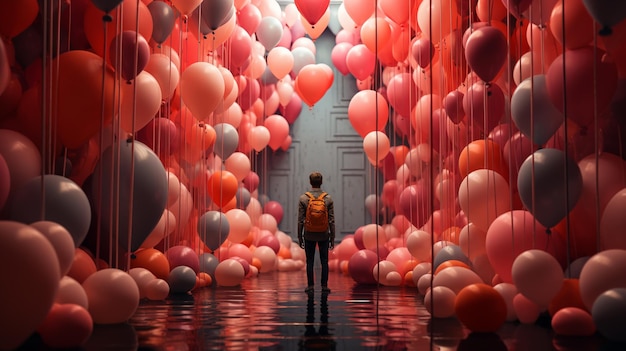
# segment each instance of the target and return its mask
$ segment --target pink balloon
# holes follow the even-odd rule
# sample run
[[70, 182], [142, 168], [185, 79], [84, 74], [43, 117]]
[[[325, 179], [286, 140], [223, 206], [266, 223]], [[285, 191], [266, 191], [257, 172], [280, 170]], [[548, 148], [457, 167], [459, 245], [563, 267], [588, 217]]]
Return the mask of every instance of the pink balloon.
[[567, 111], [567, 117], [583, 127], [590, 125], [594, 121], [595, 112], [602, 112], [608, 107], [617, 89], [618, 79], [618, 73], [615, 63], [602, 59], [604, 52], [590, 47], [585, 47], [579, 49], [567, 50], [550, 64], [546, 77], [547, 90], [549, 98], [559, 111], [563, 112]]
[[178, 245], [169, 248], [165, 251], [165, 255], [168, 260], [170, 265], [170, 269], [180, 266], [186, 266], [190, 268], [197, 273], [200, 271], [200, 267], [199, 258], [196, 252], [191, 248], [187, 246], [182, 245]]
[[350, 123], [360, 136], [364, 138], [368, 134], [373, 131], [380, 131], [384, 129], [388, 120], [388, 109], [387, 102], [381, 94], [372, 90], [362, 90], [355, 94], [350, 101], [348, 108], [348, 115]]
[[355, 23], [360, 26], [372, 15], [377, 7], [376, 0], [344, 0], [343, 4], [344, 4], [346, 12]]
[[257, 6], [250, 3], [242, 7], [237, 14], [237, 24], [242, 28], [251, 36], [257, 29], [261, 21], [261, 13]]
[[623, 267], [626, 263], [626, 250], [620, 249], [610, 249], [598, 253], [589, 258], [582, 268], [579, 279], [579, 285], [581, 297], [588, 310], [591, 311], [594, 303], [601, 294], [610, 289], [626, 287], [626, 276], [621, 269], [615, 269], [618, 267]]
[[347, 43], [352, 44], [352, 46], [356, 45], [360, 43], [360, 35], [359, 31], [355, 30], [349, 30], [343, 29], [339, 31], [335, 37], [335, 40], [336, 44], [343, 43], [343, 42]]
[[419, 38], [412, 43], [411, 50], [411, 54], [413, 58], [422, 69], [427, 68], [430, 64], [434, 54], [435, 50], [434, 46], [431, 41], [427, 38]]
[[264, 246], [266, 246], [270, 248], [277, 254], [280, 248], [280, 242], [276, 236], [274, 235], [266, 235], [260, 239], [257, 246], [259, 247]]
[[508, 181], [501, 175], [494, 171], [486, 169], [478, 169], [468, 174], [463, 180], [458, 188], [458, 201], [461, 207], [468, 217], [469, 221], [485, 231], [498, 216], [510, 209], [510, 201]]
[[346, 58], [349, 51], [353, 46], [353, 44], [346, 42], [338, 43], [333, 47], [331, 53], [331, 59], [333, 64], [339, 71], [344, 76], [348, 74], [349, 70], [347, 66]]
[[279, 79], [283, 78], [292, 70], [294, 62], [294, 58], [290, 50], [284, 47], [279, 46], [270, 50], [267, 56], [267, 63], [268, 67], [275, 77]]
[[496, 84], [491, 84], [487, 85], [482, 82], [475, 82], [468, 90], [463, 99], [463, 107], [466, 115], [472, 119], [475, 125], [485, 132], [489, 131], [495, 127], [500, 121], [504, 115], [505, 109], [505, 98], [501, 88]]
[[346, 65], [352, 75], [359, 80], [364, 80], [373, 74], [374, 72], [376, 60], [376, 55], [369, 50], [364, 44], [356, 44], [348, 52], [346, 56]]
[[[243, 242], [248, 236], [252, 227], [252, 223], [249, 215], [244, 211], [240, 209], [232, 209], [227, 211], [225, 215], [229, 223], [229, 229], [228, 240], [235, 244], [231, 246], [231, 250], [236, 245], [242, 245], [237, 243]], [[237, 255], [241, 257], [245, 257], [242, 252], [237, 252]]]
[[251, 35], [243, 28], [239, 26], [235, 26], [231, 35], [225, 44], [226, 48], [230, 51], [230, 62], [233, 67], [237, 68], [242, 67], [245, 62], [250, 56], [252, 52], [252, 42]]
[[525, 324], [532, 324], [536, 322], [542, 312], [542, 308], [520, 293], [517, 293], [513, 299], [513, 303], [514, 309], [519, 321]]
[[0, 291], [0, 325], [7, 327], [2, 333], [0, 340], [0, 348], [9, 350], [15, 349], [27, 339], [44, 320], [54, 301], [61, 277], [58, 261], [54, 247], [38, 230], [21, 223], [9, 221], [0, 221], [0, 273], [10, 286], [3, 283], [3, 287]]
[[222, 75], [219, 69], [215, 66], [206, 62], [195, 62], [189, 66], [183, 71], [180, 82], [180, 94], [183, 101], [195, 117], [201, 120], [207, 119], [217, 106], [224, 96], [225, 88], [225, 83]]
[[507, 39], [501, 31], [491, 26], [485, 26], [475, 30], [468, 38], [465, 48], [465, 56], [470, 67], [479, 78], [486, 82], [491, 82], [497, 76], [505, 61], [508, 53], [507, 44]]
[[218, 264], [215, 270], [215, 278], [217, 285], [224, 286], [238, 286], [245, 277], [245, 271], [243, 266], [239, 260], [233, 259], [226, 259]]
[[243, 244], [239, 243], [238, 243], [231, 245], [229, 249], [228, 250], [228, 254], [229, 258], [234, 257], [238, 257], [243, 259], [250, 263], [252, 262], [253, 256], [251, 249], [247, 246]]
[[112, 268], [107, 268], [98, 271], [92, 274], [83, 282], [83, 286], [88, 297], [89, 303], [89, 311], [93, 319], [94, 323], [103, 324], [116, 324], [126, 322], [136, 311], [139, 305], [140, 293], [137, 285], [134, 279], [127, 273], [121, 270]]
[[300, 97], [296, 94], [292, 94], [289, 101], [286, 106], [279, 106], [279, 111], [285, 118], [289, 124], [293, 124], [300, 114], [302, 110], [302, 101]]
[[408, 186], [401, 191], [399, 198], [399, 211], [410, 220], [412, 224], [419, 228], [425, 224], [428, 218], [427, 210], [428, 206], [428, 192], [423, 180], [418, 180], [415, 184]]
[[149, 72], [141, 71], [132, 81], [127, 84], [122, 85], [121, 90], [125, 98], [122, 100], [120, 116], [122, 129], [129, 132], [136, 132], [148, 124], [160, 110], [162, 103], [162, 96], [161, 89], [157, 80]]
[[277, 201], [267, 201], [263, 207], [263, 212], [272, 215], [276, 220], [276, 222], [280, 224], [282, 220], [284, 212], [283, 209], [282, 205]]
[[361, 284], [376, 284], [376, 281], [373, 275], [374, 266], [378, 263], [378, 255], [373, 251], [365, 249], [355, 252], [349, 260], [348, 266], [348, 270], [352, 279]]
[[547, 308], [553, 298], [560, 290], [562, 286], [564, 277], [563, 269], [555, 257], [545, 251], [536, 249], [532, 249], [523, 252], [515, 258], [511, 271], [513, 280], [519, 292], [542, 308]]
[[289, 134], [289, 124], [283, 116], [279, 115], [271, 115], [265, 119], [264, 123], [265, 127], [269, 130], [270, 134], [270, 139], [268, 144], [273, 151], [278, 150], [281, 146], [284, 140]]
[[252, 79], [248, 77], [242, 77], [243, 81], [245, 81], [244, 88], [239, 90], [240, 93], [238, 99], [237, 97], [237, 102], [240, 106], [243, 111], [250, 109], [256, 100], [260, 97], [261, 89], [259, 81], [256, 79]]
[[543, 249], [556, 257], [559, 262], [565, 262], [564, 255], [565, 255], [564, 244], [558, 234], [547, 234], [545, 227], [535, 220], [530, 212], [523, 210], [515, 210], [503, 213], [492, 222], [488, 229], [485, 241], [485, 249], [490, 262], [495, 271], [503, 282], [513, 282], [511, 271], [515, 258], [521, 253], [527, 250], [534, 249]]
[[[623, 211], [626, 200], [626, 190], [622, 189], [613, 195], [604, 208], [601, 218], [601, 226], [600, 231], [601, 239], [601, 245], [603, 249], [626, 249], [626, 240], [623, 235], [620, 235], [626, 222]], [[593, 204], [589, 204], [590, 208]]]
[[399, 114], [405, 117], [409, 117], [412, 107], [414, 107], [418, 96], [418, 90], [412, 78], [410, 73], [403, 72], [395, 75], [391, 78], [387, 84], [387, 96], [389, 103], [395, 110]]
[[355, 253], [359, 250], [355, 243], [354, 237], [344, 237], [344, 238], [335, 250], [337, 257], [340, 261], [348, 261], [352, 256]]
[[250, 192], [254, 192], [257, 188], [259, 184], [260, 180], [258, 175], [255, 171], [251, 171], [242, 181], [245, 188]]

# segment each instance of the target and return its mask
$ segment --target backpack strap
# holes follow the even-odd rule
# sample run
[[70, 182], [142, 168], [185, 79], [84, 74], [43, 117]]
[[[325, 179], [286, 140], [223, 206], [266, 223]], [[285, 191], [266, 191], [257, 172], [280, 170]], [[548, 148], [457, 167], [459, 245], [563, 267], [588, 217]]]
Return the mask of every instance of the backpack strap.
[[311, 192], [305, 192], [306, 195], [311, 199], [315, 198]]
[[323, 198], [328, 195], [327, 194], [326, 192], [322, 192], [319, 196], [318, 199], [325, 199]]

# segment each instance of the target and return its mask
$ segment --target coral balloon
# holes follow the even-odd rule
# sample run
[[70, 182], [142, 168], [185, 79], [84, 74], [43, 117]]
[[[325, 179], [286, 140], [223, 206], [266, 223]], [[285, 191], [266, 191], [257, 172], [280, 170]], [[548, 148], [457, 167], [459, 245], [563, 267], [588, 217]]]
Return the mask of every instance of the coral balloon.
[[68, 148], [75, 149], [83, 145], [100, 130], [101, 123], [109, 124], [114, 111], [115, 105], [114, 101], [116, 94], [114, 73], [110, 70], [105, 68], [105, 63], [102, 58], [91, 52], [79, 50], [72, 50], [59, 55], [49, 66], [50, 87], [46, 87], [51, 94], [49, 103], [51, 107], [50, 113], [60, 141]]
[[351, 99], [348, 108], [348, 117], [352, 126], [363, 139], [371, 132], [384, 130], [388, 120], [388, 105], [383, 95], [373, 90], [362, 90], [355, 94]]
[[182, 74], [180, 82], [180, 93], [183, 101], [196, 118], [200, 120], [206, 120], [215, 109], [224, 97], [225, 87], [224, 79], [219, 69], [215, 66], [206, 62], [195, 62], [185, 69]]
[[89, 303], [89, 312], [93, 319], [94, 323], [103, 324], [114, 324], [126, 322], [136, 311], [139, 305], [140, 295], [139, 289], [134, 279], [127, 273], [121, 270], [112, 268], [107, 268], [98, 271], [90, 276], [83, 282], [83, 286], [88, 297]]
[[215, 204], [222, 207], [226, 205], [236, 194], [238, 186], [238, 182], [235, 176], [230, 171], [216, 171], [209, 177], [207, 192]]
[[506, 320], [507, 312], [507, 306], [502, 296], [492, 287], [486, 284], [479, 283], [470, 285], [462, 289], [457, 295], [455, 302], [455, 312], [457, 317], [465, 327], [474, 332], [496, 332]]

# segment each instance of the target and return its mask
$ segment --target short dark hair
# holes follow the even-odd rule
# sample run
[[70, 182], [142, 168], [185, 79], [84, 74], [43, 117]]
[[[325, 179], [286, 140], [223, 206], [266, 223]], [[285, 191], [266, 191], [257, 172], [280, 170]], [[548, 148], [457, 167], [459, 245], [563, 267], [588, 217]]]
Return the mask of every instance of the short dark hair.
[[323, 177], [321, 173], [317, 172], [312, 172], [309, 177], [311, 186], [316, 187], [320, 187], [322, 183]]

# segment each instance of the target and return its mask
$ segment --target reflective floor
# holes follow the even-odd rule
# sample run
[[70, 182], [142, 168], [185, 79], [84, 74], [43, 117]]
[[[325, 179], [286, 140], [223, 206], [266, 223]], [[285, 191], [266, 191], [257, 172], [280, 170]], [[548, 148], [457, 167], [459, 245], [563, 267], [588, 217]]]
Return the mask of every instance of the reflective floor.
[[[306, 282], [304, 271], [262, 273], [258, 277], [245, 280], [239, 288], [204, 288], [189, 295], [178, 295], [161, 302], [143, 301], [133, 318], [126, 324], [104, 326], [98, 324], [83, 350], [157, 350], [161, 351], [210, 350], [479, 350], [489, 351], [510, 350], [625, 350], [624, 345], [610, 344], [600, 336], [591, 338], [560, 338], [553, 335], [549, 327], [549, 321], [541, 321], [532, 325], [507, 323], [495, 334], [482, 334], [470, 333], [455, 319], [431, 319], [415, 289], [410, 287], [398, 288], [356, 285], [352, 279], [337, 272], [331, 272], [329, 282], [332, 293], [324, 296], [318, 287], [314, 294], [308, 295], [303, 292]], [[21, 349], [28, 350], [46, 350], [34, 337]]]

